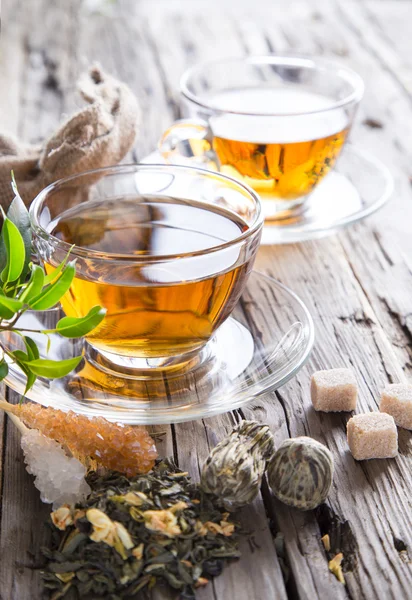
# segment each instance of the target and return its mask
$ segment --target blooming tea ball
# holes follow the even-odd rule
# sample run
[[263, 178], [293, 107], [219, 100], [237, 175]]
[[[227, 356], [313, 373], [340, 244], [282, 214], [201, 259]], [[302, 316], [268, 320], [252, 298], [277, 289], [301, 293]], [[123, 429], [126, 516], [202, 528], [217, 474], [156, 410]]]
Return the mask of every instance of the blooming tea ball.
[[230, 511], [235, 510], [253, 501], [259, 491], [268, 460], [273, 454], [275, 446], [273, 437], [268, 426], [254, 421], [243, 421], [211, 451], [202, 469], [201, 480], [202, 489], [207, 493], [216, 496], [216, 501]]
[[333, 457], [330, 451], [321, 443], [309, 437], [304, 436], [285, 440], [274, 454], [268, 465], [268, 476], [269, 484], [275, 496], [284, 503], [302, 510], [310, 510], [315, 508], [325, 500], [331, 487], [333, 474]]

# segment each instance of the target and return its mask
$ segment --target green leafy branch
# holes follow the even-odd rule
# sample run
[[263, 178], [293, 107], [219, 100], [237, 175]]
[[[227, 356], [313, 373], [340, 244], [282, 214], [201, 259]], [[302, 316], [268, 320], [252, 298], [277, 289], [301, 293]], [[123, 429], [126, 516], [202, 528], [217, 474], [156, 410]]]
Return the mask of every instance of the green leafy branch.
[[67, 338], [78, 338], [88, 334], [101, 323], [105, 315], [105, 310], [99, 306], [93, 307], [86, 316], [78, 318], [66, 317], [60, 319], [54, 329], [36, 330], [19, 327], [19, 319], [27, 311], [43, 311], [54, 307], [69, 289], [76, 272], [75, 261], [68, 262], [69, 256], [47, 276], [42, 267], [32, 262], [32, 234], [28, 212], [18, 192], [14, 177], [12, 185], [15, 197], [6, 215], [0, 206], [0, 209], [4, 219], [0, 235], [0, 333], [7, 331], [20, 335], [24, 343], [25, 351], [19, 349], [11, 351], [3, 347], [0, 350], [0, 381], [7, 377], [10, 361], [17, 364], [26, 376], [27, 380], [25, 394], [32, 387], [38, 376], [53, 378], [64, 377], [77, 367], [83, 356], [58, 361], [41, 358], [36, 342], [26, 334], [31, 333], [48, 335], [56, 333]]

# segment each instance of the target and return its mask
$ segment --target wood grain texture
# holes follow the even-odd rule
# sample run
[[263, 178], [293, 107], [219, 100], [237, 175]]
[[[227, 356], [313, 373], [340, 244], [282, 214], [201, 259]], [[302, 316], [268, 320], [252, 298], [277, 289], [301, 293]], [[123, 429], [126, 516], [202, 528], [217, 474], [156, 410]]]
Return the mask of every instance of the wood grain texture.
[[[347, 415], [314, 413], [310, 401], [308, 380], [313, 370], [346, 365], [355, 369], [360, 385], [359, 412], [378, 409], [379, 392], [388, 381], [411, 380], [412, 312], [412, 161], [412, 46], [408, 24], [410, 0], [376, 0], [356, 1], [300, 0], [288, 3], [218, 0], [118, 0], [101, 12], [91, 9], [91, 2], [57, 0], [52, 4], [47, 0], [8, 0], [2, 13], [0, 81], [0, 125], [33, 142], [50, 133], [63, 116], [78, 105], [73, 81], [89, 61], [97, 60], [110, 71], [129, 82], [141, 102], [144, 117], [141, 133], [130, 158], [138, 160], [153, 149], [162, 131], [179, 115], [178, 80], [184, 69], [203, 59], [273, 51], [305, 52], [330, 56], [357, 70], [365, 79], [366, 91], [351, 140], [381, 158], [396, 176], [396, 193], [391, 203], [378, 215], [334, 237], [306, 244], [261, 248], [257, 268], [279, 279], [298, 293], [307, 304], [315, 320], [318, 340], [310, 362], [293, 380], [276, 392], [254, 401], [240, 412], [203, 421], [159, 428], [166, 432], [158, 450], [171, 455], [196, 478], [208, 451], [242, 416], [269, 422], [278, 444], [288, 436], [309, 435], [326, 444], [335, 456], [336, 472], [328, 506], [352, 533], [343, 542], [345, 587], [329, 571], [321, 537], [334, 523], [316, 512], [298, 513], [275, 501], [266, 487], [254, 505], [241, 512], [244, 528], [253, 529], [259, 544], [254, 553], [245, 542], [243, 558], [198, 594], [204, 600], [312, 599], [402, 599], [411, 597], [412, 569], [411, 433], [400, 429], [400, 455], [396, 460], [356, 463], [348, 452], [345, 434]], [[9, 422], [5, 430], [0, 422], [2, 469], [0, 600], [35, 600], [40, 597], [39, 574], [23, 566], [31, 563], [43, 536], [41, 523], [47, 512], [24, 469], [18, 436]], [[265, 315], [277, 310], [263, 295], [245, 308], [250, 326], [265, 332]], [[272, 535], [284, 539], [289, 576], [283, 578]], [[155, 600], [172, 597], [159, 590], [152, 595]]]

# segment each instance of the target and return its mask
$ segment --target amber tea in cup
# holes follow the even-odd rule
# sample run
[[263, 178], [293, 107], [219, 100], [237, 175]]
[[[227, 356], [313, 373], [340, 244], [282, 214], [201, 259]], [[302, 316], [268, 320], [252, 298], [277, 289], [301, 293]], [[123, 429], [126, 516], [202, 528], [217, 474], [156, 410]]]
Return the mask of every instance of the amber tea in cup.
[[359, 76], [351, 70], [323, 60], [300, 57], [284, 57], [269, 55], [211, 62], [196, 66], [185, 73], [181, 81], [181, 88], [183, 108], [189, 119], [178, 122], [165, 132], [159, 145], [163, 157], [169, 162], [193, 161], [234, 177], [253, 187], [262, 198], [264, 214], [267, 220], [289, 217], [301, 209], [313, 190], [334, 165], [347, 138], [356, 109], [363, 92], [363, 85]]
[[138, 165], [116, 167], [83, 174], [54, 184], [42, 192], [31, 207], [31, 216], [36, 236], [36, 246], [48, 272], [52, 271], [72, 246], [71, 257], [77, 259], [76, 276], [69, 291], [60, 302], [67, 316], [85, 316], [94, 305], [100, 305], [107, 309], [106, 317], [97, 329], [87, 336], [88, 343], [97, 351], [105, 353], [116, 362], [116, 356], [150, 360], [150, 365], [155, 367], [181, 361], [204, 346], [231, 313], [241, 294], [254, 261], [260, 238], [262, 223], [259, 201], [254, 193], [241, 184], [221, 175], [186, 167]]
[[[216, 266], [212, 261], [209, 269], [204, 270], [200, 279], [195, 261], [181, 272], [182, 281], [168, 282], [168, 267], [153, 271], [149, 282], [145, 274], [148, 269], [146, 265], [136, 265], [132, 270], [128, 266], [124, 282], [120, 269], [112, 283], [111, 266], [99, 270], [98, 279], [92, 270], [75, 279], [68, 294], [61, 301], [66, 315], [77, 316], [86, 314], [97, 303], [107, 308], [107, 315], [102, 325], [88, 336], [88, 340], [102, 349], [129, 356], [167, 356], [195, 349], [209, 339], [213, 332], [231, 311], [238, 298], [238, 292], [245, 277], [249, 273], [251, 257], [244, 262], [216, 274]], [[160, 251], [177, 255], [200, 250], [234, 239], [248, 229], [242, 218], [224, 209], [205, 207], [200, 203], [179, 198], [164, 198], [156, 196], [138, 196], [80, 205], [74, 210], [63, 212], [49, 233], [68, 244], [98, 251], [143, 257], [154, 256]], [[46, 270], [50, 271], [53, 267], [46, 264]]]

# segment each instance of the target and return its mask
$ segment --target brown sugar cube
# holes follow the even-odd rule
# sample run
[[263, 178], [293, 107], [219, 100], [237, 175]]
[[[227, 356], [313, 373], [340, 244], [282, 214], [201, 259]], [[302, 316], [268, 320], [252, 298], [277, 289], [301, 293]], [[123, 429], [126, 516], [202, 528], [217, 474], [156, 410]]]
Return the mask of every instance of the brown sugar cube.
[[387, 414], [378, 412], [371, 412], [371, 413], [355, 415], [347, 422], [347, 438], [350, 450], [353, 456], [357, 460], [361, 460], [377, 458], [391, 458], [397, 456], [398, 452], [398, 442], [397, 429], [393, 417]]
[[356, 409], [356, 405], [358, 392], [356, 379], [352, 371], [346, 368], [341, 368], [337, 369], [317, 371], [313, 374], [311, 380], [311, 398], [315, 410], [320, 411], [329, 412], [352, 411]]
[[391, 415], [394, 419], [396, 424], [401, 427], [407, 429], [412, 429], [412, 385], [398, 383], [386, 386], [382, 393], [379, 409], [382, 412]]

